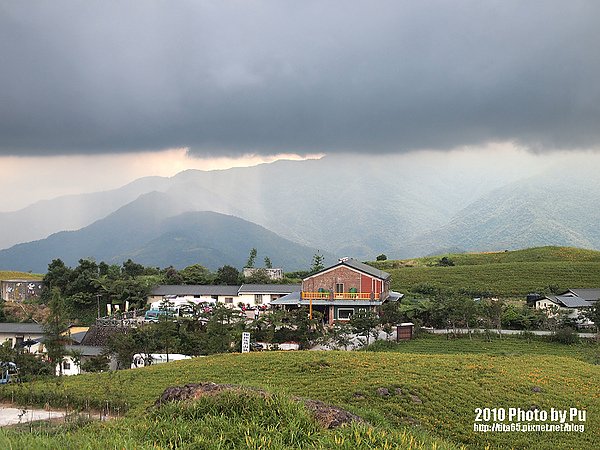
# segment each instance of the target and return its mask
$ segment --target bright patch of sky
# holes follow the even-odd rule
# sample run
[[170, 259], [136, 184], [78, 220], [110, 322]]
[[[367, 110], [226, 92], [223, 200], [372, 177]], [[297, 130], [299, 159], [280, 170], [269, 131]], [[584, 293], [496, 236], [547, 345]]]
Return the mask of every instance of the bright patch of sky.
[[246, 155], [239, 157], [226, 157], [200, 158], [191, 156], [186, 149], [172, 149], [160, 152], [152, 152], [113, 154], [34, 157], [0, 157], [0, 166], [2, 170], [0, 178], [0, 211], [10, 211], [20, 209], [39, 200], [49, 199], [64, 195], [101, 191], [117, 188], [139, 178], [147, 176], [160, 176], [169, 177], [187, 169], [210, 170], [220, 170], [235, 167], [247, 167], [282, 159], [293, 160], [320, 158], [320, 154], [301, 156], [293, 154], [260, 155]]

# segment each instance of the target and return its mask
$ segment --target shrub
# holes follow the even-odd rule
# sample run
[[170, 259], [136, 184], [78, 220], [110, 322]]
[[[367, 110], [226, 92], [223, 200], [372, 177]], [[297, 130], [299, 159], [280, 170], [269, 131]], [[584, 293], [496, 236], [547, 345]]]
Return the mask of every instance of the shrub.
[[557, 330], [550, 337], [550, 341], [565, 344], [573, 344], [579, 342], [579, 337], [573, 329], [569, 327], [565, 327]]

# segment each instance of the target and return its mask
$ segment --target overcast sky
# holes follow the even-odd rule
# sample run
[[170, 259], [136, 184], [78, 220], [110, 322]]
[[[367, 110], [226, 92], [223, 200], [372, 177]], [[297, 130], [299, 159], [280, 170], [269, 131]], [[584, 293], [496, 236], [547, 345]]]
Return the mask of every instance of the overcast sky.
[[600, 5], [599, 1], [464, 1], [309, 1], [120, 1], [0, 1], [0, 162], [3, 168], [16, 161], [8, 156], [35, 157], [27, 162], [60, 155], [130, 155], [113, 161], [124, 166], [149, 157], [149, 151], [166, 158], [176, 149], [187, 149], [191, 159], [244, 158], [248, 155], [315, 154], [341, 152], [380, 153], [451, 149], [500, 142], [537, 152], [600, 149]]

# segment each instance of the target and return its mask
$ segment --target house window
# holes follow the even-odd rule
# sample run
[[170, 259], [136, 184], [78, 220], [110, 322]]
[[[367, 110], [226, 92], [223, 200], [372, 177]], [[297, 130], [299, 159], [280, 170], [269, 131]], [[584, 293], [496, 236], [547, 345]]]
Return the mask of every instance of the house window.
[[261, 305], [263, 302], [263, 298], [262, 294], [255, 294], [255, 304], [257, 305]]
[[339, 293], [343, 293], [344, 291], [344, 284], [342, 283], [336, 283], [336, 288], [335, 286], [336, 291], [334, 292]]
[[225, 304], [233, 304], [233, 298], [231, 297], [226, 297], [225, 300]]
[[17, 347], [18, 348], [23, 346], [24, 338], [24, 336], [16, 336], [15, 339], [15, 347]]
[[63, 370], [70, 370], [71, 367], [70, 362], [66, 361], [63, 361]]
[[339, 308], [337, 311], [337, 316], [338, 320], [350, 320], [350, 319], [354, 312], [354, 308]]

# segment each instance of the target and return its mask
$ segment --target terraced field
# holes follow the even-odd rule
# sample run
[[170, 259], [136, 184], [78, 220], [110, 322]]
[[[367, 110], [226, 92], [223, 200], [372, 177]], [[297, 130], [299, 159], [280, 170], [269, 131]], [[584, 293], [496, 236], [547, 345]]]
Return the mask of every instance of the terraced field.
[[26, 272], [8, 271], [4, 271], [0, 270], [0, 280], [23, 279], [28, 279], [41, 280], [44, 276], [39, 274], [34, 274]]
[[[401, 292], [413, 291], [423, 284], [442, 289], [468, 292], [473, 294], [484, 293], [507, 298], [524, 298], [530, 292], [549, 292], [550, 288], [561, 291], [571, 288], [590, 288], [599, 286], [600, 274], [600, 252], [566, 247], [542, 247], [508, 252], [467, 254], [452, 254], [398, 261], [372, 262], [375, 266], [392, 274], [392, 288]], [[442, 267], [434, 265], [444, 256], [450, 259], [456, 265]]]

